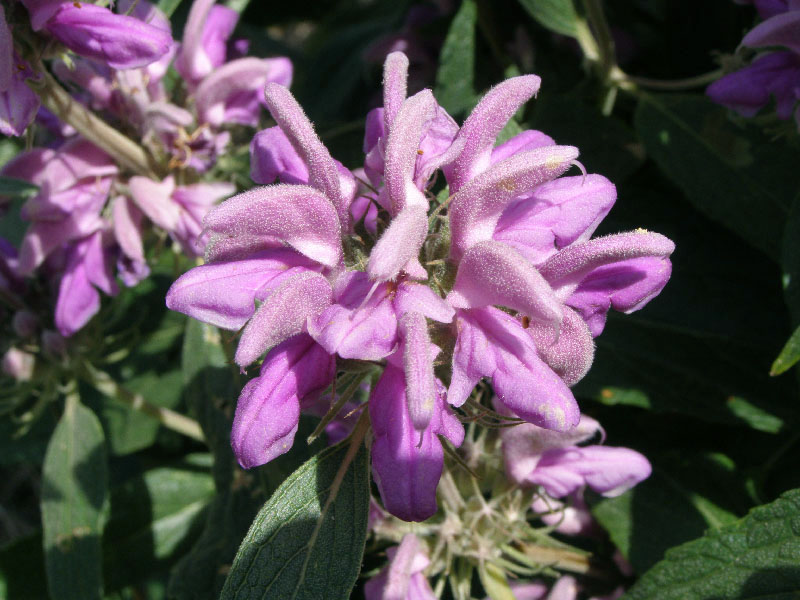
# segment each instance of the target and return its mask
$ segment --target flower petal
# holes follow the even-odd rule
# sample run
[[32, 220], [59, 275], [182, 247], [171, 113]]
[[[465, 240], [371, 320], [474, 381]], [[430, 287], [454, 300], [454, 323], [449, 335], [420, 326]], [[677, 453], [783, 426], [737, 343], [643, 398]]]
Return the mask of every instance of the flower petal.
[[335, 210], [326, 196], [315, 189], [307, 186], [286, 184], [256, 188], [230, 198], [208, 213], [204, 221], [205, 228], [211, 233], [210, 248], [226, 238], [232, 238], [235, 246], [238, 237], [243, 236], [242, 244], [247, 244], [254, 238], [263, 240], [267, 246], [277, 240], [286, 243], [310, 258], [330, 267], [338, 265], [343, 257], [340, 239], [341, 230]]
[[348, 205], [352, 199], [347, 197], [341, 185], [339, 171], [336, 163], [317, 135], [312, 124], [288, 89], [275, 83], [268, 83], [264, 90], [267, 106], [276, 122], [289, 140], [297, 153], [308, 167], [310, 185], [324, 193], [333, 203], [345, 228], [349, 223]]
[[557, 332], [562, 319], [561, 302], [556, 296], [548, 283], [526, 259], [512, 248], [502, 243], [490, 240], [476, 244], [467, 251], [459, 265], [454, 286], [446, 300], [456, 308], [474, 308], [493, 305], [504, 306], [521, 312]]
[[562, 177], [538, 186], [530, 196], [515, 201], [502, 213], [493, 238], [512, 246], [534, 264], [538, 265], [561, 249], [573, 243], [587, 240], [610, 210], [616, 199], [616, 187], [603, 176], [590, 174], [586, 176]]
[[234, 452], [241, 466], [247, 469], [264, 464], [289, 450], [299, 423], [299, 402], [307, 395], [325, 388], [334, 378], [336, 361], [306, 335], [298, 335], [284, 342], [272, 350], [265, 359], [259, 376], [248, 383], [241, 392], [237, 405], [232, 428], [231, 439]]
[[468, 182], [488, 167], [496, 138], [509, 120], [520, 107], [538, 92], [542, 80], [536, 75], [525, 75], [508, 79], [491, 89], [483, 98], [465, 121], [456, 139], [465, 139], [463, 149], [450, 168], [445, 171], [451, 192], [455, 193]]
[[332, 302], [332, 291], [327, 279], [318, 273], [305, 271], [288, 278], [268, 295], [244, 328], [234, 358], [235, 362], [242, 367], [249, 365], [268, 349], [299, 333], [304, 329], [307, 319], [318, 316]]
[[435, 405], [436, 389], [430, 339], [425, 318], [421, 313], [411, 312], [402, 316], [399, 322], [399, 329], [403, 342], [403, 363], [406, 385], [407, 404], [412, 425], [418, 431], [424, 431], [430, 423]]
[[509, 158], [494, 165], [487, 171], [465, 185], [452, 199], [450, 209], [450, 222], [452, 233], [450, 257], [457, 262], [466, 250], [475, 243], [491, 239], [502, 213], [514, 198], [532, 191], [536, 186], [556, 178], [567, 170], [579, 154], [576, 148], [568, 146], [546, 146], [541, 148], [518, 153]]
[[395, 279], [400, 272], [412, 262], [418, 260], [418, 255], [428, 233], [428, 220], [425, 208], [417, 205], [409, 205], [398, 215], [391, 222], [371, 251], [367, 268], [370, 279], [377, 281], [387, 281]]
[[308, 169], [287, 138], [279, 127], [273, 127], [257, 132], [250, 145], [251, 166], [250, 175], [254, 182], [261, 184], [271, 184], [277, 180], [283, 183], [298, 184], [307, 184], [309, 177]]
[[453, 356], [452, 377], [447, 400], [456, 407], [463, 404], [481, 377], [490, 377], [495, 391], [500, 401], [518, 416], [533, 424], [558, 431], [567, 431], [578, 423], [580, 416], [578, 406], [569, 388], [538, 356], [532, 339], [514, 318], [493, 307], [457, 311], [456, 318], [457, 338]]
[[278, 286], [288, 279], [302, 272], [321, 268], [318, 264], [289, 248], [277, 248], [261, 252], [245, 260], [206, 264], [193, 268], [173, 283], [166, 297], [167, 307], [201, 321], [229, 330], [237, 330], [244, 326], [255, 311], [255, 300], [262, 301]]
[[386, 131], [390, 131], [394, 120], [403, 103], [406, 99], [407, 91], [407, 83], [409, 60], [403, 52], [392, 52], [386, 56], [383, 74], [383, 109], [384, 127]]

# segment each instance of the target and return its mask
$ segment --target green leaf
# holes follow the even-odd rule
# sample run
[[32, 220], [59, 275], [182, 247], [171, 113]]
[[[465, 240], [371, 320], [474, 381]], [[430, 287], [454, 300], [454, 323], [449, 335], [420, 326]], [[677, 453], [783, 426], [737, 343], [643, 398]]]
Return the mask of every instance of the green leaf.
[[181, 3], [181, 0], [159, 0], [157, 5], [160, 10], [165, 13], [166, 17], [171, 17]]
[[519, 0], [524, 9], [538, 22], [543, 26], [557, 33], [573, 37], [577, 37], [578, 32], [577, 25], [578, 17], [572, 0]]
[[727, 399], [726, 404], [731, 413], [746, 423], [754, 429], [768, 433], [777, 433], [782, 429], [784, 424], [783, 420], [754, 405], [743, 398], [732, 396]]
[[795, 168], [798, 160], [797, 153], [770, 140], [755, 131], [738, 129], [727, 119], [725, 111], [702, 96], [648, 96], [642, 96], [635, 114], [635, 125], [648, 153], [671, 180], [678, 185], [692, 204], [711, 218], [721, 223], [774, 259], [780, 258], [781, 239], [789, 208], [800, 184], [800, 170]]
[[439, 103], [452, 115], [463, 114], [475, 104], [475, 41], [477, 17], [477, 6], [475, 0], [465, 0], [454, 17], [441, 50], [439, 61], [440, 66], [436, 75], [435, 95]]
[[337, 492], [335, 482], [341, 476], [339, 472], [350, 446], [347, 441], [322, 452], [304, 464], [282, 484], [260, 511], [239, 550], [220, 598], [241, 600], [271, 597], [292, 600], [348, 599], [359, 572], [365, 543], [370, 499], [368, 453], [362, 445], [345, 472]]
[[69, 396], [62, 416], [49, 443], [43, 466], [42, 497], [41, 504], [47, 577], [51, 596], [56, 600], [91, 600], [102, 596], [101, 539], [105, 517], [108, 509], [108, 474], [103, 432], [98, 419], [92, 411], [81, 405], [76, 396]]
[[4, 176], [0, 176], [0, 197], [28, 198], [34, 196], [39, 190], [38, 186], [24, 180], [12, 177]]
[[716, 600], [796, 598], [800, 582], [800, 490], [796, 489], [785, 493], [776, 501], [756, 508], [736, 523], [707, 533], [701, 538], [669, 550], [663, 560], [642, 576], [625, 596], [625, 600], [703, 600], [712, 598]]

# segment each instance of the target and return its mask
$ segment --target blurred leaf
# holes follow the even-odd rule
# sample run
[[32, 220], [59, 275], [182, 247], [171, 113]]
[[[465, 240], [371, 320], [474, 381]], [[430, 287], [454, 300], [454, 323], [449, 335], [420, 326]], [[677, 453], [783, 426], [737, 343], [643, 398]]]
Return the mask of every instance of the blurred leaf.
[[792, 316], [794, 325], [800, 325], [800, 192], [793, 203], [785, 228], [782, 258], [782, 271], [784, 296]]
[[199, 535], [202, 528], [203, 514], [215, 492], [213, 480], [210, 474], [211, 460], [208, 454], [188, 455], [178, 463], [153, 468], [113, 489], [111, 495], [111, 516], [104, 534], [104, 570], [107, 590], [115, 590], [142, 580], [171, 565], [187, 550], [186, 543]]
[[775, 259], [780, 257], [781, 239], [789, 208], [800, 184], [800, 171], [796, 167], [798, 159], [797, 153], [772, 142], [759, 133], [737, 129], [726, 117], [725, 110], [701, 96], [648, 96], [642, 96], [636, 111], [635, 125], [648, 152], [667, 176], [681, 188], [693, 205]]
[[573, 4], [573, 0], [519, 0], [524, 9], [538, 22], [543, 26], [550, 30], [563, 35], [574, 37], [578, 35], [577, 24], [578, 17]]
[[108, 506], [107, 490], [108, 476], [103, 434], [99, 421], [92, 411], [81, 405], [74, 395], [67, 399], [64, 413], [51, 438], [44, 461], [41, 504], [48, 586], [54, 600], [91, 600], [102, 596], [101, 537]]
[[800, 584], [800, 490], [791, 490], [772, 503], [754, 509], [749, 515], [735, 523], [707, 533], [703, 537], [668, 551], [664, 560], [643, 575], [624, 597], [628, 600], [698, 600], [712, 598], [719, 600], [758, 598], [786, 599], [795, 597]]
[[171, 17], [181, 3], [181, 0], [159, 0], [157, 6], [167, 17]]
[[38, 186], [24, 180], [12, 177], [4, 176], [0, 176], [0, 197], [27, 198], [34, 196], [39, 190]]
[[227, 0], [225, 4], [227, 7], [241, 14], [247, 7], [250, 3], [251, 0]]
[[475, 45], [477, 10], [475, 0], [465, 0], [454, 17], [441, 50], [439, 61], [439, 68], [436, 76], [435, 95], [439, 104], [452, 115], [458, 115], [463, 113], [474, 105], [476, 99], [475, 92]]
[[222, 594], [223, 599], [277, 598], [319, 600], [348, 598], [359, 572], [366, 538], [370, 496], [370, 486], [368, 452], [362, 445], [347, 469], [335, 497], [329, 496], [350, 445], [348, 441], [338, 445], [327, 449], [304, 464], [282, 484], [260, 511], [238, 552]]
[[734, 415], [745, 422], [754, 429], [768, 433], [778, 433], [783, 427], [783, 420], [752, 404], [743, 398], [733, 396], [727, 399], [727, 407]]

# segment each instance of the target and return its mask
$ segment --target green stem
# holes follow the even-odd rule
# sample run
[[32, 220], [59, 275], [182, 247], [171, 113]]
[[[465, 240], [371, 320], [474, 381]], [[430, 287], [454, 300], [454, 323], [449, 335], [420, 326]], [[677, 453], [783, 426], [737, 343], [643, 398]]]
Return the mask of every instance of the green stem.
[[75, 128], [78, 133], [110, 155], [121, 166], [140, 175], [155, 179], [160, 179], [151, 165], [150, 157], [144, 148], [100, 119], [73, 98], [69, 94], [46, 70], [40, 63], [41, 80], [28, 80], [29, 85], [39, 97], [43, 105], [56, 115], [59, 119]]
[[619, 82], [628, 82], [637, 86], [656, 90], [671, 91], [681, 91], [705, 86], [720, 78], [724, 73], [722, 69], [718, 69], [707, 73], [692, 77], [672, 80], [662, 80], [630, 75], [618, 69], [612, 74], [613, 79]]
[[163, 426], [201, 442], [205, 441], [200, 425], [195, 421], [181, 414], [166, 408], [154, 405], [146, 401], [143, 396], [131, 392], [120, 385], [112, 379], [110, 375], [93, 367], [90, 363], [85, 363], [82, 374], [85, 380], [101, 393], [153, 418], [160, 422]]

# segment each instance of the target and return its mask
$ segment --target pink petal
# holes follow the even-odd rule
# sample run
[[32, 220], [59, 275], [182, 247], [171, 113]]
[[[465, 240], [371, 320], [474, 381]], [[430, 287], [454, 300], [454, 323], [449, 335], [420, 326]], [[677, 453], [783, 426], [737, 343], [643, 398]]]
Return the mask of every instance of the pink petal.
[[318, 273], [305, 271], [286, 279], [267, 296], [244, 328], [234, 358], [236, 363], [244, 367], [255, 361], [258, 357], [270, 348], [299, 333], [304, 329], [307, 319], [316, 317], [332, 302], [332, 291], [327, 279]]
[[567, 170], [578, 155], [578, 149], [568, 146], [546, 146], [541, 148], [518, 153], [507, 159], [498, 163], [460, 189], [451, 202], [450, 217], [452, 236], [450, 255], [453, 260], [458, 261], [466, 250], [475, 243], [491, 239], [502, 213], [514, 198], [532, 191], [536, 186], [556, 178]]
[[370, 279], [377, 281], [387, 281], [395, 279], [400, 272], [412, 261], [416, 261], [428, 232], [428, 218], [425, 208], [417, 205], [409, 205], [396, 217], [391, 222], [371, 251], [367, 268]]
[[291, 246], [303, 254], [329, 267], [335, 267], [342, 260], [342, 249], [340, 239], [341, 230], [336, 212], [327, 197], [315, 189], [307, 186], [282, 184], [257, 188], [232, 197], [208, 213], [204, 222], [206, 229], [212, 234], [211, 247], [223, 240], [233, 238], [232, 243], [237, 244], [241, 235], [243, 244], [250, 244], [253, 238], [263, 240], [266, 245], [278, 240]]

